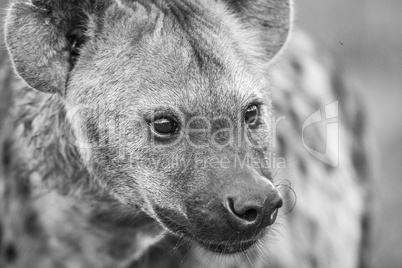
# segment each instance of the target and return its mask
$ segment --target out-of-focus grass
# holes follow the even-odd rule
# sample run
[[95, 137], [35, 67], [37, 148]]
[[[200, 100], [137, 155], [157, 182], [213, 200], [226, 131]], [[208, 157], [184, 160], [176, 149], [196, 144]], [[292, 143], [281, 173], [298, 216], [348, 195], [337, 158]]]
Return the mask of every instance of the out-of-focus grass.
[[357, 0], [353, 1], [345, 0], [313, 0], [305, 1], [296, 1], [296, 24], [311, 33], [316, 40], [331, 50], [347, 73], [361, 82], [361, 89], [367, 101], [368, 112], [377, 141], [376, 149], [373, 144], [373, 153], [379, 162], [376, 175], [378, 179], [376, 193], [382, 202], [380, 211], [378, 210], [375, 242], [374, 267], [389, 268], [402, 267], [402, 195], [400, 191], [402, 184], [402, 92], [402, 0]]

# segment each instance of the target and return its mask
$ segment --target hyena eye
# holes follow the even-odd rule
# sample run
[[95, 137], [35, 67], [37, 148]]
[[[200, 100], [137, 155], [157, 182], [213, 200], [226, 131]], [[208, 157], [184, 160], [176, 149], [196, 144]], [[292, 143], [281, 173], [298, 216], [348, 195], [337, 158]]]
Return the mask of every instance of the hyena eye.
[[259, 122], [259, 107], [256, 105], [254, 104], [247, 107], [245, 114], [245, 121], [248, 127], [254, 128], [258, 126]]
[[178, 132], [178, 126], [177, 122], [173, 119], [163, 117], [165, 118], [159, 118], [152, 122], [152, 126], [156, 134], [162, 135], [164, 136], [174, 134]]

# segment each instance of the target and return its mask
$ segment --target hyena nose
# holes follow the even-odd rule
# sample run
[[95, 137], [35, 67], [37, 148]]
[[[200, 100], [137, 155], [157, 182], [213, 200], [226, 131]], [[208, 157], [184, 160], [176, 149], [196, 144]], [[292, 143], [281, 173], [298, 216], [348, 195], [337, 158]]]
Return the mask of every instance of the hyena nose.
[[230, 196], [226, 197], [225, 206], [228, 212], [228, 220], [230, 225], [235, 229], [239, 231], [254, 231], [268, 226], [274, 223], [277, 217], [278, 210], [283, 204], [282, 199], [276, 190], [272, 190], [262, 195], [245, 191], [234, 196]]

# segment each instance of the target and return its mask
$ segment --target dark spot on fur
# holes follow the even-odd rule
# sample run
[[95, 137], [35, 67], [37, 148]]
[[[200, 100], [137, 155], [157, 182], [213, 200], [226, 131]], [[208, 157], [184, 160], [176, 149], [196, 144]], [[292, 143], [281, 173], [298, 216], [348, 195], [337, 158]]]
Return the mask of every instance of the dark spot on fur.
[[277, 137], [278, 149], [279, 147], [278, 154], [280, 156], [286, 158], [286, 144], [285, 139], [283, 135], [278, 135]]
[[307, 227], [306, 232], [308, 232], [308, 236], [311, 242], [312, 240], [313, 244], [316, 240], [317, 242], [317, 235], [319, 232], [319, 227], [317, 222], [312, 219], [306, 219], [308, 228]]
[[2, 161], [3, 165], [7, 167], [7, 166], [11, 165], [11, 149], [12, 145], [11, 142], [4, 142], [2, 150], [3, 155], [2, 156]]
[[303, 68], [300, 62], [296, 59], [292, 59], [291, 61], [291, 65], [292, 67], [298, 75], [301, 75], [303, 70]]
[[38, 217], [37, 215], [33, 210], [26, 215], [24, 224], [24, 228], [28, 235], [34, 235], [38, 233], [40, 229], [38, 225]]
[[18, 253], [16, 248], [15, 245], [10, 243], [10, 244], [5, 245], [3, 253], [4, 258], [6, 262], [7, 263], [11, 264], [15, 262], [18, 257]]
[[318, 261], [316, 257], [317, 256], [311, 255], [310, 256], [310, 266], [308, 266], [312, 268], [316, 268], [320, 267], [318, 265]]
[[364, 148], [360, 143], [358, 148], [357, 145], [352, 152], [352, 161], [355, 168], [358, 173], [362, 179], [366, 179], [364, 178], [368, 175], [366, 171], [368, 170], [368, 163], [366, 154], [363, 150], [362, 148]]
[[1, 221], [0, 224], [0, 252], [2, 252], [2, 248], [3, 234], [3, 229]]
[[109, 252], [108, 252], [112, 257], [117, 259], [121, 259], [125, 258], [132, 248], [133, 242], [132, 244], [132, 239], [122, 237], [118, 237], [109, 242]]
[[325, 168], [327, 172], [331, 172], [335, 170], [335, 167], [332, 166], [328, 164], [324, 163]]
[[307, 166], [304, 158], [300, 157], [298, 162], [298, 166], [300, 171], [302, 175], [306, 175], [307, 173]]
[[16, 190], [18, 195], [22, 198], [28, 198], [31, 192], [31, 188], [29, 183], [28, 176], [25, 174], [18, 174], [16, 178], [15, 176]]
[[365, 131], [365, 126], [366, 118], [365, 118], [363, 109], [358, 109], [355, 119], [353, 123], [353, 130], [355, 135], [359, 137], [362, 136]]
[[289, 115], [292, 125], [297, 132], [300, 133], [301, 133], [302, 128], [298, 126], [301, 126], [301, 119], [297, 113], [294, 109], [290, 109], [289, 111]]
[[31, 120], [27, 120], [25, 121], [24, 122], [24, 132], [31, 132], [32, 130], [32, 122]]
[[96, 142], [98, 145], [100, 141], [100, 135], [96, 121], [97, 120], [89, 120], [86, 122], [87, 132], [88, 137], [91, 142]]
[[334, 93], [339, 101], [341, 117], [346, 119], [342, 121], [353, 131], [353, 134], [359, 138], [365, 133], [366, 125], [365, 109], [363, 104], [359, 95], [353, 93], [353, 91], [349, 90], [349, 83], [343, 77], [341, 71], [336, 71], [331, 80]]
[[[349, 93], [346, 87], [343, 78], [342, 80], [342, 75], [337, 71], [335, 71], [331, 78], [332, 87], [333, 91], [338, 98], [340, 100], [346, 100], [348, 99], [348, 95]], [[340, 105], [343, 105], [345, 103], [341, 102], [340, 103]]]
[[373, 245], [371, 244], [373, 243], [371, 234], [372, 232], [372, 216], [370, 212], [366, 211], [363, 215], [361, 221], [361, 227], [362, 235], [361, 233], [360, 252], [360, 260], [359, 267], [362, 268], [366, 267], [370, 267], [371, 257], [371, 249]]

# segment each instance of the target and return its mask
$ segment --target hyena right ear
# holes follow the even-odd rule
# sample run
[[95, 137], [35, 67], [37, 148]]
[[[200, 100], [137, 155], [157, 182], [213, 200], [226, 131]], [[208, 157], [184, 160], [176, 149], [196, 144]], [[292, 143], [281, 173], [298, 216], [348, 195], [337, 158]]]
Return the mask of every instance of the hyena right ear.
[[5, 41], [14, 66], [19, 75], [32, 87], [40, 91], [63, 94], [66, 85], [69, 73], [73, 67], [78, 56], [79, 48], [86, 40], [85, 34], [88, 15], [92, 13], [97, 12], [100, 8], [98, 4], [94, 8], [93, 0], [32, 0], [28, 2], [23, 2], [19, 0], [11, 5], [6, 19], [5, 28]]
[[292, 0], [223, 0], [223, 1], [234, 15], [239, 18], [246, 28], [255, 33], [259, 40], [260, 51], [261, 56], [264, 57], [263, 61], [271, 60], [281, 49], [284, 45], [288, 37], [292, 18], [291, 8]]

